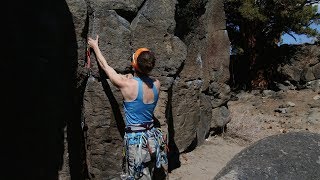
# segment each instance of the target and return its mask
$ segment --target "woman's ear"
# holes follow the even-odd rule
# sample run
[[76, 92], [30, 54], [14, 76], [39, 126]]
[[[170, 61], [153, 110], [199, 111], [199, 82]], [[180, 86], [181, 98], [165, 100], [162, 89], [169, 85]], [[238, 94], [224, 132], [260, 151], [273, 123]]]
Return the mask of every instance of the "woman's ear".
[[135, 68], [133, 69], [139, 71], [138, 63], [137, 62], [137, 58], [135, 56], [135, 52], [132, 56], [132, 63], [131, 63], [133, 68]]

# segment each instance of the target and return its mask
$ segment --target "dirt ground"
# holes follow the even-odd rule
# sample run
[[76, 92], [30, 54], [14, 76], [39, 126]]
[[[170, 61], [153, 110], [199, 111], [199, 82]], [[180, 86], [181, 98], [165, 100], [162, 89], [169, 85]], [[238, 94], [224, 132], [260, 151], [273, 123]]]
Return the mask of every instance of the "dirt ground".
[[257, 91], [248, 93], [244, 92], [237, 94], [233, 101], [229, 101], [228, 106], [231, 114], [232, 120], [227, 126], [227, 130], [222, 134], [213, 136], [209, 136], [205, 143], [189, 153], [185, 153], [180, 155], [181, 166], [169, 173], [169, 180], [208, 180], [213, 178], [226, 164], [235, 155], [240, 152], [244, 148], [261, 139], [268, 136], [293, 131], [307, 131], [320, 133], [320, 92], [316, 92], [309, 89], [304, 90], [290, 90], [281, 92], [265, 91], [263, 94]]

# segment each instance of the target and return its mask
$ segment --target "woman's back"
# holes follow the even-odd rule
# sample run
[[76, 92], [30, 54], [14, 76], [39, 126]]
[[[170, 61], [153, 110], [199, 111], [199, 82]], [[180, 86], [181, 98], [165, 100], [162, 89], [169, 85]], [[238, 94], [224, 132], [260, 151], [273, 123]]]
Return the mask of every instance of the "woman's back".
[[126, 125], [137, 124], [149, 123], [153, 122], [153, 113], [157, 103], [159, 95], [159, 91], [157, 87], [156, 86], [156, 81], [153, 81], [151, 78], [147, 77], [142, 78], [136, 77], [132, 78], [136, 81], [137, 86], [131, 86], [131, 91], [128, 90], [128, 94], [131, 94], [131, 97], [128, 97], [128, 100], [124, 99], [124, 104], [123, 102], [126, 119]]

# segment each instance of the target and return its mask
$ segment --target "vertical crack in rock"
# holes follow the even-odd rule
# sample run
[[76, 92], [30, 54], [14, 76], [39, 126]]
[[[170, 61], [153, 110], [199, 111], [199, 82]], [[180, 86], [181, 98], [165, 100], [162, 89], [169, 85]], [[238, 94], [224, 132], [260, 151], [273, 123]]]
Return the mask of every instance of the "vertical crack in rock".
[[[180, 153], [178, 148], [174, 140], [175, 134], [172, 111], [172, 103], [173, 89], [174, 83], [172, 83], [170, 87], [169, 87], [167, 91], [168, 95], [168, 99], [165, 112], [166, 119], [169, 121], [167, 121], [168, 127], [168, 141], [169, 139], [168, 145], [170, 150], [168, 153], [168, 169], [170, 173], [172, 170], [177, 168], [181, 166], [181, 163], [179, 159], [179, 155]], [[176, 73], [170, 76], [166, 76], [169, 77], [173, 77], [173, 82], [178, 78], [185, 64], [184, 61], [183, 61], [179, 67], [177, 69]]]
[[[80, 161], [82, 162], [81, 166], [81, 171], [80, 173], [84, 176], [82, 177], [89, 179], [93, 177], [89, 174], [89, 170], [90, 166], [88, 165], [87, 154], [87, 133], [88, 127], [85, 121], [84, 110], [84, 94], [86, 90], [87, 84], [88, 86], [89, 77], [87, 73], [89, 73], [87, 69], [84, 68], [84, 67], [86, 63], [87, 59], [85, 58], [83, 64], [81, 64], [83, 71], [79, 76], [82, 76], [78, 78], [78, 97], [80, 104], [80, 114], [82, 132], [81, 135], [81, 148], [80, 146], [81, 159]], [[87, 39], [87, 37], [89, 30], [89, 15], [94, 13], [92, 9], [89, 5], [89, 1], [86, 1], [87, 7], [87, 13], [85, 21], [85, 24], [81, 32], [81, 36], [83, 39]], [[83, 57], [87, 57], [86, 56], [86, 49], [83, 50], [84, 54]]]
[[81, 37], [85, 39], [86, 39], [89, 31], [89, 15], [93, 13], [92, 10], [89, 9], [91, 9], [88, 4], [87, 7], [88, 11], [87, 9], [87, 15], [85, 20], [85, 24], [81, 33]]
[[175, 134], [172, 111], [172, 94], [173, 94], [172, 90], [173, 86], [170, 86], [168, 90], [168, 101], [166, 107], [165, 114], [167, 121], [168, 119], [167, 125], [168, 123], [168, 140], [169, 140], [168, 144], [169, 148], [168, 157], [168, 171], [171, 172], [172, 170], [177, 168], [181, 166], [181, 164], [179, 156], [179, 150], [174, 140]]

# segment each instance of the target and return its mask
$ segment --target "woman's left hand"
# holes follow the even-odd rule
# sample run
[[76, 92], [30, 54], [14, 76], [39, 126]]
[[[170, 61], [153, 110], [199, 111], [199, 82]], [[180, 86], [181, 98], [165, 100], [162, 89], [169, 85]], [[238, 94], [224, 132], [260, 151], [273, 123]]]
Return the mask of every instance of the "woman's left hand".
[[88, 41], [87, 42], [89, 46], [89, 47], [94, 48], [98, 47], [98, 43], [99, 35], [98, 36], [97, 34], [96, 39], [92, 39], [91, 37], [88, 37]]

